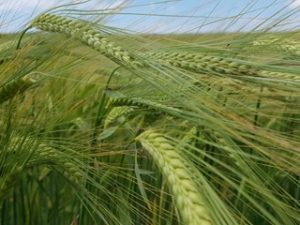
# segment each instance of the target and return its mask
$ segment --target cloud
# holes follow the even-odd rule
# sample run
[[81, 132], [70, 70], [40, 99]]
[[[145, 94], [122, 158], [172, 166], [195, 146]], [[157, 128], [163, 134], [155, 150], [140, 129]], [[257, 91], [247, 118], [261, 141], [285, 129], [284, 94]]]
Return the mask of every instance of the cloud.
[[95, 7], [92, 9], [114, 9], [118, 7], [122, 7], [127, 1], [128, 0], [118, 0], [111, 2], [113, 1], [103, 0], [89, 0], [89, 2], [85, 0], [53, 0], [49, 1], [41, 0], [12, 0], [8, 1], [0, 2], [0, 15], [4, 12], [13, 12], [11, 13], [18, 11], [22, 12], [26, 12], [35, 10], [40, 12], [51, 8], [55, 6], [73, 3], [76, 2], [87, 2], [86, 4], [79, 5], [79, 8], [88, 8], [89, 5]]
[[123, 8], [129, 0], [118, 0], [114, 1], [108, 0], [89, 0], [87, 3], [87, 0], [18, 0], [2, 1], [0, 0], [0, 32], [13, 32], [20, 29], [24, 28], [24, 22], [26, 23], [40, 13], [56, 6], [68, 4], [72, 3], [85, 2], [85, 4], [76, 5], [71, 8], [84, 9], [114, 10]]
[[300, 0], [293, 0], [292, 2], [291, 0], [290, 6], [291, 8], [295, 8], [300, 7]]
[[116, 0], [118, 1], [114, 1], [112, 4], [111, 1], [104, 1], [101, 3], [95, 4], [95, 6], [99, 9], [114, 9], [120, 7], [126, 3], [128, 1], [126, 0]]
[[33, 0], [27, 1], [23, 0], [23, 1], [12, 0], [8, 2], [2, 2], [2, 4], [0, 4], [0, 13], [4, 11], [12, 12], [21, 11], [25, 11], [29, 9], [33, 10], [34, 9], [36, 8], [40, 10], [44, 10], [48, 8], [52, 7], [58, 4], [60, 2], [56, 0], [48, 1]]

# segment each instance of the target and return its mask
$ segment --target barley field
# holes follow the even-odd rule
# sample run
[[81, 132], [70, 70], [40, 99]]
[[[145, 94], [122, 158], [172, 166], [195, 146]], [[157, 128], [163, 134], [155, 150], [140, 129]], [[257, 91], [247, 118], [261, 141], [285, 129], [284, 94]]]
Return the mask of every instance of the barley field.
[[[107, 11], [97, 11], [93, 8], [77, 9], [75, 4], [49, 8], [29, 19], [24, 26], [13, 32], [0, 32], [0, 225], [170, 225], [300, 225], [300, 32], [292, 20], [300, 8], [284, 8], [285, 14], [275, 13], [276, 21], [265, 21], [254, 29], [231, 32], [220, 26], [216, 32], [139, 32], [106, 24], [105, 19], [122, 13], [129, 3]], [[191, 21], [198, 18], [192, 14], [168, 15], [175, 21], [186, 17]], [[13, 21], [0, 13], [0, 27]], [[241, 19], [242, 12], [230, 19], [232, 26]], [[169, 1], [157, 1], [154, 6], [168, 4]], [[281, 30], [282, 24], [291, 24], [288, 28]], [[153, 7], [150, 2], [140, 7]], [[263, 14], [268, 10], [264, 9], [258, 13]], [[152, 16], [145, 13], [144, 18]], [[154, 16], [168, 17], [162, 14]]]

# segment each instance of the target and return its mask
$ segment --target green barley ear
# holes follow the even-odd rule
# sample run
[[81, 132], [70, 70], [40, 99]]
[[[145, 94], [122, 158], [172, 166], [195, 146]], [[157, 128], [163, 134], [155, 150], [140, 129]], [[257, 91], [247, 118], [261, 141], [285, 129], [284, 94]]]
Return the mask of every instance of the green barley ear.
[[197, 129], [196, 127], [192, 127], [184, 136], [180, 142], [180, 143], [185, 144], [191, 144], [195, 141], [195, 137], [197, 134]]
[[38, 160], [40, 160], [43, 158], [47, 159], [53, 163], [53, 164], [57, 165], [70, 180], [76, 183], [81, 182], [83, 179], [83, 172], [80, 167], [77, 166], [75, 162], [69, 161], [71, 160], [66, 159], [65, 155], [60, 152], [60, 151], [48, 146], [45, 144], [40, 144], [35, 152], [35, 155]]
[[270, 78], [282, 80], [296, 81], [300, 81], [300, 76], [297, 74], [285, 73], [281, 72], [265, 71], [260, 71], [259, 74], [262, 77], [267, 78], [271, 79]]
[[209, 74], [220, 75], [250, 76], [268, 78], [272, 78], [285, 80], [298, 81], [300, 80], [300, 76], [296, 74], [277, 72], [268, 71], [258, 67], [252, 65], [248, 62], [244, 62], [233, 59], [203, 54], [193, 54], [185, 52], [152, 52], [145, 54], [145, 57], [158, 61], [159, 63], [176, 67], [189, 71], [197, 73]]
[[236, 75], [249, 75], [253, 76], [257, 75], [257, 68], [247, 64], [240, 63], [235, 60], [228, 58], [221, 57], [208, 55], [199, 53], [195, 54], [184, 52], [151, 52], [146, 54], [146, 57], [157, 61], [163, 64], [174, 66], [179, 68], [198, 73], [211, 74]]
[[163, 135], [150, 130], [143, 133], [136, 138], [149, 153], [162, 172], [174, 197], [175, 203], [180, 213], [183, 222], [187, 225], [212, 225], [211, 219], [200, 191], [192, 176], [188, 168], [188, 162], [177, 152], [175, 148]]
[[62, 16], [50, 14], [43, 14], [33, 20], [30, 26], [44, 31], [60, 33], [70, 36], [80, 41], [91, 48], [99, 52], [104, 55], [108, 58], [117, 63], [131, 68], [132, 67], [141, 66], [141, 63], [136, 60], [129, 52], [116, 45], [105, 37], [96, 29], [92, 25], [85, 21], [83, 21], [72, 19]]
[[265, 38], [256, 40], [251, 43], [254, 46], [261, 47], [273, 49], [280, 51], [296, 56], [300, 56], [300, 43], [291, 39], [276, 37], [269, 37]]
[[16, 95], [24, 92], [30, 87], [34, 85], [37, 81], [33, 78], [31, 74], [29, 74], [19, 78], [13, 79], [13, 80], [8, 82], [1, 86], [0, 87], [0, 104], [12, 98]]
[[[64, 174], [72, 181], [76, 183], [81, 182], [83, 178], [83, 172], [79, 165], [77, 165], [74, 161], [70, 161], [66, 156], [66, 153], [52, 147], [45, 143], [40, 143], [36, 140], [28, 137], [16, 136], [11, 139], [7, 147], [9, 152], [19, 153], [17, 151], [23, 151], [27, 150], [31, 151], [32, 155], [31, 159], [29, 160], [28, 164], [42, 164], [46, 162], [50, 162], [52, 164], [57, 168]], [[29, 150], [29, 146], [33, 146], [35, 147]]]
[[115, 107], [111, 109], [111, 110], [106, 117], [104, 123], [104, 127], [106, 128], [110, 126], [113, 123], [119, 118], [127, 115], [133, 111], [135, 110], [131, 107], [125, 106], [118, 106], [120, 107]]

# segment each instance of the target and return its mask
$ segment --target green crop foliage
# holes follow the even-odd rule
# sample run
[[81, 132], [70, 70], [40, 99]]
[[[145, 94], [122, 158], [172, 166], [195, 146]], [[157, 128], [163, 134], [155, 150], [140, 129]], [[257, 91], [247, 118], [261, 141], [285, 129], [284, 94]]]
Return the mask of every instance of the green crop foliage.
[[[259, 32], [237, 33], [195, 34], [183, 33], [163, 35], [139, 34], [106, 25], [104, 19], [119, 13], [117, 9], [112, 12], [89, 10], [78, 10], [75, 4], [47, 11], [28, 21], [26, 28], [14, 34], [0, 36], [0, 225], [32, 224], [71, 225], [234, 225], [300, 225], [300, 74], [298, 58], [299, 32], [272, 32], [267, 27]], [[242, 16], [242, 12], [232, 19], [232, 26]], [[173, 15], [175, 21], [186, 17]], [[185, 15], [197, 22], [197, 17]], [[288, 17], [278, 19], [289, 21]], [[279, 26], [273, 23], [269, 28]], [[168, 15], [154, 15], [164, 17]]]

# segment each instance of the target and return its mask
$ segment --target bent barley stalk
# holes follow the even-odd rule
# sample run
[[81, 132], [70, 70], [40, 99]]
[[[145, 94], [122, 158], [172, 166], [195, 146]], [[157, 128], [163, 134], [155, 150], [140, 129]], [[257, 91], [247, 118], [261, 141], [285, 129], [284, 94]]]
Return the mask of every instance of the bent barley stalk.
[[36, 83], [36, 80], [31, 77], [31, 74], [28, 74], [23, 77], [14, 79], [15, 80], [10, 81], [2, 86], [0, 86], [0, 104], [14, 97], [16, 94], [25, 92], [27, 89]]
[[176, 150], [172, 144], [161, 134], [149, 130], [143, 133], [136, 138], [149, 153], [153, 158], [155, 162], [158, 166], [166, 179], [175, 199], [175, 203], [177, 207], [180, 212], [184, 224], [189, 225], [213, 225], [209, 214], [206, 209], [205, 204], [196, 184], [190, 174], [190, 172], [187, 168], [187, 163], [184, 159]]
[[62, 16], [50, 14], [42, 14], [42, 15], [33, 20], [30, 27], [34, 27], [44, 31], [63, 33], [76, 39], [80, 41], [88, 46], [104, 55], [108, 58], [114, 61], [127, 67], [135, 67], [141, 65], [129, 52], [116, 45], [110, 41], [97, 31], [92, 25], [87, 22], [72, 19]]

